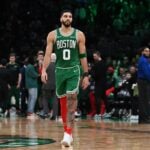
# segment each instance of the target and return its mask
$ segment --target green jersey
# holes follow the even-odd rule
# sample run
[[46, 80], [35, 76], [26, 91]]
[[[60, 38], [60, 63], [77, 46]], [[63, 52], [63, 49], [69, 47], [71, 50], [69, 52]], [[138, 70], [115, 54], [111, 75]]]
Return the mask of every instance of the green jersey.
[[68, 36], [64, 36], [60, 33], [60, 29], [56, 29], [56, 40], [54, 44], [54, 51], [56, 54], [57, 58], [56, 63], [56, 67], [59, 68], [68, 68], [76, 66], [80, 64], [79, 54], [79, 50], [77, 40], [77, 30], [73, 28], [73, 30], [72, 34]]

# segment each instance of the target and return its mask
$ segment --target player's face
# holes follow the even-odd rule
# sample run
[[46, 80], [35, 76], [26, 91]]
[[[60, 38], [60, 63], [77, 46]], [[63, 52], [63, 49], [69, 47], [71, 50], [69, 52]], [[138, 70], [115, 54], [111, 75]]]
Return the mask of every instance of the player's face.
[[66, 13], [62, 13], [64, 14], [62, 15], [60, 20], [62, 24], [66, 27], [70, 27], [72, 22], [72, 14], [69, 12], [64, 12]]

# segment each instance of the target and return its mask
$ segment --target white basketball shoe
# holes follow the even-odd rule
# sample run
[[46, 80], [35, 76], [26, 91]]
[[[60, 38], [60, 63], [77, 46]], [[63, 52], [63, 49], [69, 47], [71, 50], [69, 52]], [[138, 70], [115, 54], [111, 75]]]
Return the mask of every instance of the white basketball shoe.
[[66, 147], [70, 147], [73, 141], [73, 139], [72, 135], [68, 134], [69, 133], [64, 132], [64, 136], [62, 141], [61, 142], [62, 145]]

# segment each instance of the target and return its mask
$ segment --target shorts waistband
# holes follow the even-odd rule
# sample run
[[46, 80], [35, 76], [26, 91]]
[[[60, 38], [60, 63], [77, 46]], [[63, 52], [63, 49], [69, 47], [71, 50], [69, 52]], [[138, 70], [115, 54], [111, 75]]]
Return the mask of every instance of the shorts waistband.
[[74, 66], [65, 68], [61, 67], [56, 67], [56, 69], [71, 69], [77, 67], [79, 67], [79, 65]]

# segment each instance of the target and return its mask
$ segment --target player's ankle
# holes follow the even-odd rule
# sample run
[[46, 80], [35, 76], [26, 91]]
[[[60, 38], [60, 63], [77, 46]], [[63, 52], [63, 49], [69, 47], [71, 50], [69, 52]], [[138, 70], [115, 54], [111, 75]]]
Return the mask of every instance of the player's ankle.
[[67, 128], [66, 132], [70, 135], [72, 135], [72, 128]]
[[67, 126], [64, 126], [64, 132], [67, 132]]

